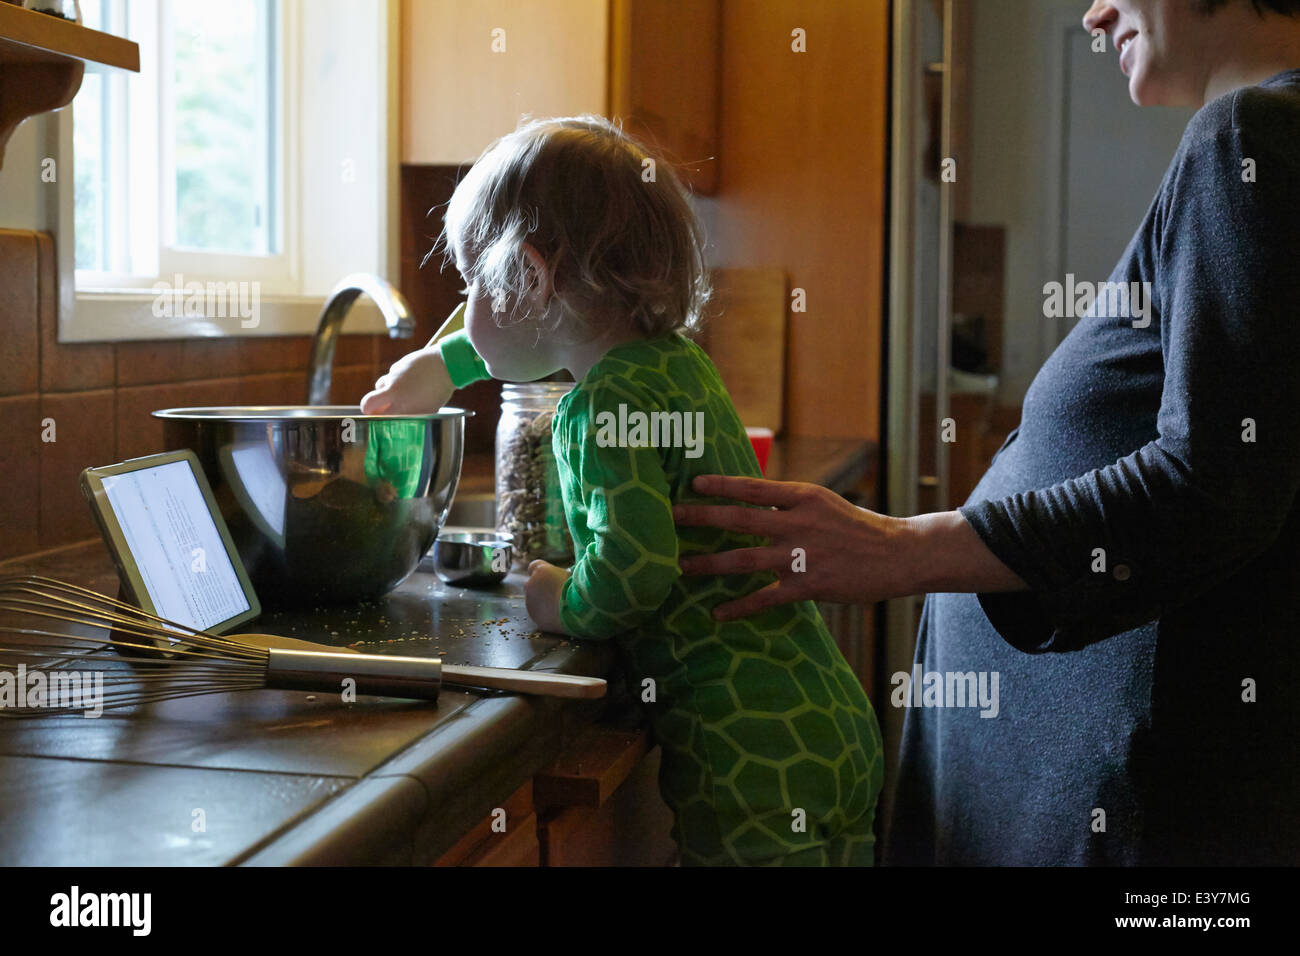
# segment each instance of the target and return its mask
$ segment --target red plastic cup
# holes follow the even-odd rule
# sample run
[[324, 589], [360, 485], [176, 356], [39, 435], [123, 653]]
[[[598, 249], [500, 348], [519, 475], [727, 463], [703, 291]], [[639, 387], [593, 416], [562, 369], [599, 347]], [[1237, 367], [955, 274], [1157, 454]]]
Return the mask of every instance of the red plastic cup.
[[746, 432], [756, 455], [762, 473], [766, 475], [766, 468], [774, 437], [774, 433], [770, 428], [754, 427], [747, 427]]

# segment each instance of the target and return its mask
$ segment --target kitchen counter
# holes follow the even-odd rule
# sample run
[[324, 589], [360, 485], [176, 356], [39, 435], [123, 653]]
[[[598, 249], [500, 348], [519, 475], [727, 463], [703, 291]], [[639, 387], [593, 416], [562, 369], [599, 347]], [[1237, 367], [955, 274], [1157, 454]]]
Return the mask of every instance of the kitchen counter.
[[[436, 704], [363, 697], [348, 705], [334, 695], [265, 690], [166, 701], [92, 719], [75, 716], [0, 721], [0, 812], [8, 825], [0, 842], [0, 865], [432, 864], [567, 750], [598, 718], [607, 717], [625, 701], [615, 682], [606, 701], [573, 701], [444, 688]], [[265, 613], [244, 630], [289, 636], [367, 652], [441, 657], [443, 661], [610, 677], [613, 648], [597, 642], [575, 643], [535, 632], [524, 608], [522, 575], [515, 573], [495, 589], [465, 590], [445, 586], [431, 573], [419, 570], [384, 599], [357, 605]], [[837, 487], [862, 479], [875, 452], [867, 442], [831, 442], [774, 449], [768, 473]], [[43, 574], [113, 594], [117, 577], [102, 542], [95, 540], [0, 563], [0, 571]]]
[[[445, 688], [435, 704], [363, 697], [346, 705], [336, 695], [267, 690], [172, 700], [94, 719], [72, 716], [0, 721], [0, 813], [9, 824], [0, 843], [2, 865], [125, 865], [431, 862], [561, 751], [565, 742], [600, 713], [606, 702], [534, 698]], [[447, 662], [605, 676], [610, 648], [597, 644], [577, 645], [534, 631], [523, 607], [523, 577], [515, 573], [495, 589], [463, 590], [444, 586], [433, 574], [420, 570], [379, 601], [337, 608], [265, 613], [245, 630], [278, 634], [371, 652], [441, 657]], [[0, 572], [31, 571], [115, 594], [117, 578], [102, 542], [94, 541], [0, 564]], [[204, 831], [195, 833], [196, 811], [202, 811]]]

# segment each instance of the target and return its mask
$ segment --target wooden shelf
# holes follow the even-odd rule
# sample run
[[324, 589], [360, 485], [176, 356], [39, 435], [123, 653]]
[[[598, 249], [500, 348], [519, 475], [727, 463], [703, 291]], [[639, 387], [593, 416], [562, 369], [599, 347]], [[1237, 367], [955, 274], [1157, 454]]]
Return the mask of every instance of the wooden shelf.
[[67, 105], [79, 90], [86, 68], [113, 68], [139, 72], [139, 48], [134, 42], [82, 26], [67, 20], [0, 2], [0, 164], [5, 146], [18, 125], [28, 117]]
[[139, 45], [126, 39], [91, 29], [51, 15], [31, 11], [0, 1], [0, 65], [21, 62], [65, 63], [72, 60], [139, 72]]

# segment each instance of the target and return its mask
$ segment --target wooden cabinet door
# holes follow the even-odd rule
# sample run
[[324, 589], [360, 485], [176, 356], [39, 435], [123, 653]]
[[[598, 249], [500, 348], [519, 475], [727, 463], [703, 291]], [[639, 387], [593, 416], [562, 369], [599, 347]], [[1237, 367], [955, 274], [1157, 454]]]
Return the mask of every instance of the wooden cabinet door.
[[721, 53], [721, 0], [610, 0], [610, 116], [622, 119], [625, 128], [674, 165], [685, 182], [698, 193], [713, 195], [718, 185], [718, 141]]

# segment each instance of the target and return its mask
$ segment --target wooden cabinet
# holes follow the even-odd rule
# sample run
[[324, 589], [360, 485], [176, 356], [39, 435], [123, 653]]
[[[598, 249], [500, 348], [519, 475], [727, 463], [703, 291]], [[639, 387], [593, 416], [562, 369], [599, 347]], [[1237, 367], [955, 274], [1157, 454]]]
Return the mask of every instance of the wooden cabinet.
[[683, 181], [699, 194], [712, 195], [718, 188], [719, 113], [721, 92], [721, 0], [611, 0], [610, 11], [609, 115], [623, 120], [624, 128], [673, 163]]
[[[803, 0], [724, 3], [718, 197], [696, 203], [709, 238], [709, 265], [713, 268], [780, 267], [788, 279], [789, 330], [787, 335], [784, 428], [788, 435], [876, 440], [880, 438], [885, 244], [889, 223], [885, 189], [888, 158], [889, 25], [891, 4], [878, 0], [809, 3]], [[796, 28], [807, 38], [803, 53], [792, 48]]]
[[659, 750], [650, 746], [648, 730], [595, 725], [588, 728], [553, 762], [474, 827], [437, 861], [435, 866], [664, 866], [676, 862], [676, 847], [670, 836], [673, 816], [658, 793]]
[[596, 725], [583, 734], [565, 754], [534, 778], [534, 797], [541, 828], [541, 856], [545, 866], [665, 866], [676, 862], [677, 848], [671, 837], [672, 815], [658, 792], [659, 747], [652, 748], [648, 730]]
[[533, 804], [533, 785], [530, 781], [521, 787], [507, 800], [481, 821], [435, 862], [434, 866], [518, 866], [535, 867], [540, 865], [538, 830]]
[[404, 0], [402, 8], [402, 45], [403, 163], [453, 166], [473, 161], [492, 140], [516, 128], [521, 118], [596, 113], [623, 120], [625, 130], [640, 137], [676, 167], [691, 187], [706, 194], [716, 189], [721, 27], [721, 0], [444, 0]]

